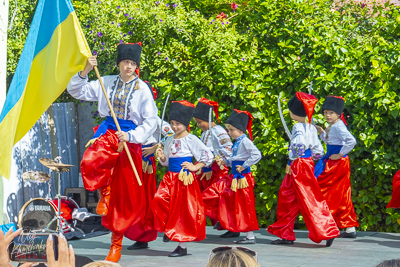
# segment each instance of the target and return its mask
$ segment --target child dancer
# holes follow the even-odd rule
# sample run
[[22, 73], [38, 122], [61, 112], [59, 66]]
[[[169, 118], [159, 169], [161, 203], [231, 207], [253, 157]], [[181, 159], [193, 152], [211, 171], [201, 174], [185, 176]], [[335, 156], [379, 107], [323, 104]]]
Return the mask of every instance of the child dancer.
[[349, 132], [344, 122], [340, 119], [343, 111], [345, 102], [344, 98], [336, 96], [328, 96], [322, 106], [322, 110], [326, 120], [331, 125], [325, 130], [316, 126], [321, 138], [327, 145], [327, 152], [321, 160], [316, 164], [314, 172], [320, 186], [323, 195], [327, 203], [333, 217], [338, 227], [346, 230], [340, 236], [344, 238], [356, 238], [356, 232], [355, 227], [358, 227], [357, 216], [355, 212], [351, 198], [350, 165], [349, 157], [346, 155], [356, 146], [356, 140], [353, 135]]
[[[164, 151], [161, 149], [157, 149], [157, 155], [162, 165], [168, 166], [168, 171], [164, 176], [154, 198], [152, 206], [154, 214], [154, 224], [156, 229], [160, 232], [164, 232], [167, 237], [173, 241], [179, 242], [177, 248], [168, 256], [177, 257], [187, 255], [186, 242], [197, 241], [202, 241], [205, 237], [205, 220], [204, 207], [199, 187], [194, 173], [205, 166], [209, 166], [213, 160], [212, 152], [195, 136], [191, 134], [187, 131], [194, 109], [194, 105], [186, 101], [173, 101], [170, 106], [170, 110], [169, 117], [171, 126], [175, 133], [166, 140]], [[192, 164], [192, 156], [199, 162], [195, 165]]]
[[339, 236], [340, 233], [324, 199], [314, 175], [314, 164], [313, 159], [323, 154], [323, 148], [318, 138], [317, 131], [313, 125], [306, 123], [306, 117], [311, 121], [313, 111], [317, 100], [313, 95], [297, 92], [288, 103], [291, 118], [297, 122], [293, 127], [291, 140], [289, 147], [289, 163], [287, 167], [286, 175], [279, 190], [277, 216], [277, 221], [268, 227], [268, 232], [281, 238], [270, 243], [275, 245], [286, 244], [293, 244], [295, 239], [294, 224], [297, 215], [301, 212], [309, 232], [309, 238], [314, 242], [319, 243], [323, 240], [327, 240], [326, 246], [331, 246], [335, 237]]
[[[213, 152], [214, 156], [218, 155], [224, 159], [231, 157], [232, 153], [232, 143], [225, 129], [213, 121], [211, 122], [212, 136], [210, 132], [210, 126], [209, 119], [211, 110], [213, 110], [218, 120], [218, 108], [219, 106], [217, 102], [209, 100], [205, 98], [201, 98], [195, 108], [193, 117], [198, 127], [200, 127], [203, 132], [201, 136], [201, 141]], [[217, 181], [221, 178], [228, 174], [228, 168], [224, 166], [220, 167], [215, 161], [211, 167], [203, 167], [201, 173], [197, 177], [201, 192]], [[213, 151], [215, 147], [217, 151]]]
[[251, 139], [253, 139], [251, 129], [253, 116], [248, 112], [235, 109], [228, 118], [225, 124], [229, 134], [232, 138], [236, 140], [232, 148], [233, 156], [226, 160], [221, 158], [217, 160], [218, 164], [232, 167], [232, 172], [225, 187], [220, 196], [219, 205], [218, 218], [222, 228], [229, 230], [220, 237], [230, 237], [239, 236], [240, 232], [247, 232], [247, 236], [243, 239], [235, 242], [238, 244], [255, 244], [256, 242], [253, 231], [259, 229], [255, 209], [255, 199], [253, 190], [255, 182], [250, 167], [258, 162], [261, 158], [261, 153], [245, 133], [247, 128]]
[[[169, 136], [173, 134], [170, 124], [164, 121], [161, 129], [160, 128], [161, 120], [157, 115], [157, 128], [154, 134], [142, 144], [142, 159], [143, 181], [143, 186], [145, 191], [146, 213], [145, 217], [137, 223], [130, 226], [124, 233], [125, 236], [130, 239], [136, 241], [135, 243], [127, 248], [129, 250], [143, 249], [148, 248], [148, 242], [154, 241], [157, 237], [157, 232], [153, 227], [153, 214], [151, 210], [151, 203], [156, 191], [156, 167], [154, 153], [158, 145], [157, 139], [159, 138], [159, 134], [161, 130], [163, 136]], [[144, 81], [147, 85], [155, 100], [157, 97], [157, 92], [148, 81]]]

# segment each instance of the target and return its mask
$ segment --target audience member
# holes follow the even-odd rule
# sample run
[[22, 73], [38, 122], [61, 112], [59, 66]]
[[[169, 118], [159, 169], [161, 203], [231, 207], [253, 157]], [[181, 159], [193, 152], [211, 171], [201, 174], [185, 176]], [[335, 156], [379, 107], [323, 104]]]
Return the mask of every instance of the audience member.
[[85, 265], [82, 267], [121, 267], [121, 265], [120, 264], [108, 261], [95, 261], [97, 262], [93, 262]]
[[209, 261], [206, 267], [258, 267], [260, 266], [257, 262], [256, 258], [258, 254], [254, 251], [243, 247], [217, 247], [212, 250], [210, 254], [215, 254]]

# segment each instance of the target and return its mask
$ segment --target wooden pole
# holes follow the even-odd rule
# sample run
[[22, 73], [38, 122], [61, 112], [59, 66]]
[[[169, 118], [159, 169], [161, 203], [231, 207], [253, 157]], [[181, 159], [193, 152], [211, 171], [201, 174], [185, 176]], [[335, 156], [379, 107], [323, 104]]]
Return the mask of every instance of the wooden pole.
[[[121, 129], [115, 114], [112, 107], [110, 100], [108, 98], [107, 93], [106, 91], [97, 67], [98, 66], [94, 66], [94, 69], [98, 79], [101, 85], [104, 95], [106, 99], [113, 118], [115, 123], [118, 130], [119, 131], [121, 132]], [[125, 150], [132, 167], [135, 174], [135, 176], [140, 187], [142, 184], [131, 155], [127, 145], [126, 142], [123, 142], [124, 148]]]

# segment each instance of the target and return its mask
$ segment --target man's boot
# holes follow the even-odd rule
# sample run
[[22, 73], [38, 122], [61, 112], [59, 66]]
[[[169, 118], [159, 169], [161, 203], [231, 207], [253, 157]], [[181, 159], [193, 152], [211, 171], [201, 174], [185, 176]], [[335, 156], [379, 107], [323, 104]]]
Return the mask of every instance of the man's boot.
[[112, 232], [112, 236], [111, 238], [112, 244], [111, 244], [109, 253], [105, 260], [108, 261], [114, 262], [118, 262], [120, 260], [121, 256], [121, 250], [122, 246], [123, 234], [121, 233]]
[[97, 214], [103, 216], [107, 215], [109, 202], [110, 196], [110, 186], [106, 186], [99, 189], [98, 188], [99, 196], [99, 201], [96, 210]]

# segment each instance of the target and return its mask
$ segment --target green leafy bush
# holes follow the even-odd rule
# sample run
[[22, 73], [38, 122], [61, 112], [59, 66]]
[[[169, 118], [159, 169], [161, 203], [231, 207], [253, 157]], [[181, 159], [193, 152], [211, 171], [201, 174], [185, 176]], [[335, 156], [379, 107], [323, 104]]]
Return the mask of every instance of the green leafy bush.
[[[332, 10], [332, 2], [320, 0], [291, 1], [253, 0], [237, 4], [236, 13], [231, 7], [231, 3], [209, 0], [199, 1], [118, 1], [114, 0], [96, 1], [74, 0], [73, 4], [92, 51], [98, 55], [99, 69], [102, 75], [118, 73], [115, 65], [116, 47], [119, 42], [143, 42], [141, 77], [152, 82], [162, 93], [157, 103], [160, 109], [168, 92], [173, 100], [185, 99], [194, 102], [202, 96], [219, 101], [222, 122], [226, 119], [233, 108], [248, 110], [254, 115], [253, 133], [255, 137], [254, 142], [264, 155], [262, 160], [253, 169], [256, 179], [256, 207], [260, 225], [264, 227], [274, 222], [276, 218], [277, 194], [282, 180], [287, 159], [288, 140], [281, 124], [277, 108], [277, 95], [287, 100], [297, 91], [307, 92], [309, 84], [313, 81], [313, 93], [321, 100], [317, 105], [315, 119], [320, 126], [325, 123], [319, 109], [325, 97], [331, 94], [345, 96], [348, 127], [358, 141], [356, 148], [349, 154], [352, 165], [352, 179], [353, 199], [359, 219], [361, 230], [378, 231], [399, 231], [398, 216], [395, 210], [385, 208], [391, 196], [391, 179], [399, 167], [400, 154], [397, 142], [400, 126], [397, 120], [400, 108], [398, 92], [400, 74], [399, 55], [399, 29], [400, 15], [397, 8], [379, 9], [380, 15], [372, 18], [362, 6], [343, 6], [338, 10]], [[10, 75], [15, 69], [36, 1], [21, 1], [20, 10], [13, 30], [9, 32], [8, 71]], [[299, 217], [297, 227], [304, 228], [304, 221]], [[228, 16], [222, 19], [216, 18], [222, 11]], [[287, 108], [284, 104], [285, 117], [289, 118]], [[64, 95], [58, 100], [65, 101]]]

